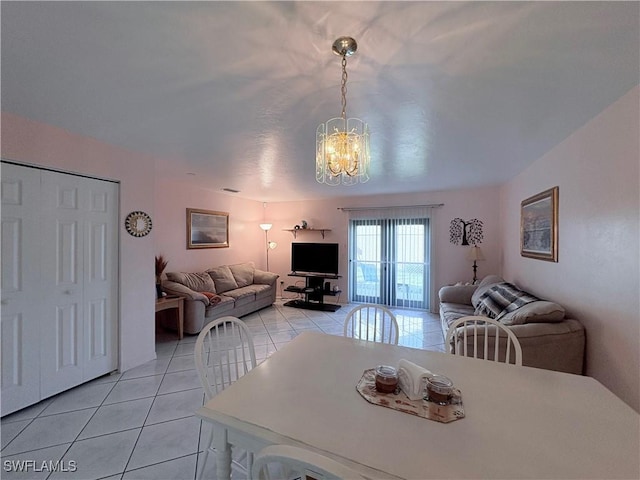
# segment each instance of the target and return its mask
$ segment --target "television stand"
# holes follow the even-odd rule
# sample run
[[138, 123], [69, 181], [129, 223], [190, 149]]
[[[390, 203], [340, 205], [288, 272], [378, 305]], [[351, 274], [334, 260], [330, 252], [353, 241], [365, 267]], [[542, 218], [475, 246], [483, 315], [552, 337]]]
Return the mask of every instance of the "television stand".
[[283, 305], [292, 307], [304, 309], [335, 312], [342, 307], [337, 304], [328, 304], [324, 303], [324, 295], [334, 296], [340, 293], [340, 291], [324, 290], [324, 283], [325, 279], [339, 279], [340, 275], [318, 274], [309, 274], [292, 272], [288, 276], [305, 277], [305, 287], [288, 286], [284, 291], [294, 292], [304, 294], [304, 300], [296, 299], [287, 302]]

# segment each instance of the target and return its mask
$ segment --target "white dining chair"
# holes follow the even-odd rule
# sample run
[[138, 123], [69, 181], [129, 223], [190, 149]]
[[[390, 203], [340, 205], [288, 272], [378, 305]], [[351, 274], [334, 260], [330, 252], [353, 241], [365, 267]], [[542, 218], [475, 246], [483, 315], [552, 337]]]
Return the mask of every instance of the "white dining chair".
[[272, 445], [266, 447], [257, 454], [252, 469], [252, 479], [257, 480], [278, 480], [282, 479], [321, 480], [364, 480], [364, 477], [344, 464], [323, 455], [298, 447], [287, 445]]
[[[196, 368], [208, 401], [235, 381], [256, 366], [256, 360], [255, 349], [252, 336], [247, 326], [238, 317], [226, 316], [207, 324], [199, 334], [195, 345], [194, 354]], [[248, 473], [251, 469], [252, 459], [252, 453], [244, 452], [238, 461], [233, 461], [232, 466], [244, 473]], [[213, 428], [210, 428], [209, 438], [203, 461], [197, 478], [202, 478], [209, 453], [214, 453], [213, 442]], [[247, 459], [247, 466], [241, 463], [245, 455]]]
[[344, 325], [343, 334], [346, 337], [354, 338], [363, 340], [397, 345], [399, 340], [399, 327], [395, 316], [389, 309], [384, 306], [375, 304], [364, 304], [356, 307], [347, 314]]
[[482, 316], [467, 316], [458, 319], [451, 323], [448, 329], [445, 343], [449, 352], [453, 354], [511, 364], [513, 350], [514, 358], [513, 364], [522, 366], [522, 349], [519, 341], [515, 334], [508, 327], [493, 319]]

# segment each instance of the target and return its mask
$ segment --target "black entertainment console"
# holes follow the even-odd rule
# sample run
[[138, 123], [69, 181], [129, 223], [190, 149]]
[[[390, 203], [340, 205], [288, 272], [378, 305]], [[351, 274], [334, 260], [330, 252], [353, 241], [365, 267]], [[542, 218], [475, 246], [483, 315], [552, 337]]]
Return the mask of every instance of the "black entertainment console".
[[299, 273], [294, 272], [287, 275], [295, 277], [302, 277], [306, 278], [305, 287], [289, 286], [284, 291], [300, 293], [305, 295], [304, 300], [296, 299], [287, 302], [283, 305], [292, 307], [313, 310], [327, 311], [336, 312], [341, 306], [337, 304], [328, 304], [324, 303], [324, 295], [335, 296], [342, 292], [328, 289], [323, 288], [325, 279], [339, 279], [340, 275]]

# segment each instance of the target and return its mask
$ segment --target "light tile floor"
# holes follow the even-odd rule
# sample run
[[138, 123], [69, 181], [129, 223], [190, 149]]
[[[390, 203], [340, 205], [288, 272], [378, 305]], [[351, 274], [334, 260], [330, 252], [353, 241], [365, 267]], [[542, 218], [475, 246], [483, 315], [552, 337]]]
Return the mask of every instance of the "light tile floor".
[[[162, 480], [195, 478], [197, 464], [208, 439], [208, 428], [193, 413], [204, 403], [204, 395], [195, 370], [193, 355], [196, 336], [190, 334], [178, 342], [175, 332], [159, 331], [155, 334], [157, 359], [123, 373], [107, 375], [2, 418], [1, 423], [2, 470], [0, 476], [4, 479], [107, 479], [112, 480], [147, 479]], [[302, 331], [313, 330], [341, 336], [345, 316], [354, 305], [344, 305], [336, 312], [322, 312], [284, 307], [280, 299], [275, 305], [242, 318], [253, 332], [258, 363], [284, 346]], [[400, 329], [400, 345], [444, 352], [444, 343], [438, 316], [422, 311], [394, 309]], [[214, 458], [207, 461], [205, 478], [215, 478]], [[21, 460], [33, 461], [27, 472], [16, 472]], [[58, 471], [51, 471], [57, 461]]]

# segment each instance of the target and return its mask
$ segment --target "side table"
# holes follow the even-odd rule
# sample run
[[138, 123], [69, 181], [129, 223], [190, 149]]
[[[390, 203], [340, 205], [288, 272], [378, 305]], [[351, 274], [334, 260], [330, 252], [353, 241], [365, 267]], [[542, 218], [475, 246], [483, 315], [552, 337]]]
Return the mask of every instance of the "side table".
[[169, 296], [158, 299], [156, 299], [155, 310], [156, 313], [164, 310], [177, 308], [178, 331], [179, 339], [183, 339], [183, 330], [184, 320], [183, 313], [184, 301], [184, 297], [178, 296]]

